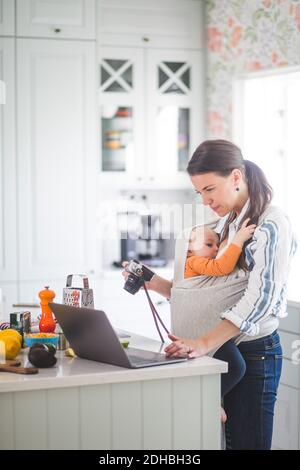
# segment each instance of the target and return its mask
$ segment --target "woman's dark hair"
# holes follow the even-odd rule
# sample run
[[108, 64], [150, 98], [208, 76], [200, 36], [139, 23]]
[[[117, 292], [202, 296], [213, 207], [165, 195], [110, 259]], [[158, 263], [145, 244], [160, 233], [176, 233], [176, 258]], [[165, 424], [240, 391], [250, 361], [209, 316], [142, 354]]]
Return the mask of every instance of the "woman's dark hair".
[[[190, 176], [212, 172], [224, 177], [229, 175], [235, 169], [239, 169], [242, 173], [244, 179], [247, 184], [250, 200], [249, 206], [240, 224], [246, 219], [250, 218], [249, 223], [257, 224], [260, 217], [272, 200], [273, 191], [266, 178], [262, 170], [254, 163], [248, 160], [244, 160], [240, 149], [234, 144], [225, 140], [207, 140], [198, 146], [188, 164], [187, 171]], [[229, 230], [229, 226], [237, 216], [232, 210], [227, 219], [221, 237], [221, 242], [228, 237]], [[238, 266], [246, 271], [247, 268], [245, 261], [245, 250], [246, 242], [238, 262]]]

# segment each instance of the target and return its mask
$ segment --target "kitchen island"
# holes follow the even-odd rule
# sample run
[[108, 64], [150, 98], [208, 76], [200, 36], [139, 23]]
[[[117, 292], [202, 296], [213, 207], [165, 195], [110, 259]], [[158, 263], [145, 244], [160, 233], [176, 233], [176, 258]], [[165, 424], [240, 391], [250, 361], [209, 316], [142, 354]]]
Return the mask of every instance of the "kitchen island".
[[[57, 352], [58, 361], [55, 367], [40, 370], [37, 375], [27, 376], [4, 372], [0, 372], [0, 449], [145, 449], [220, 449], [220, 374], [227, 371], [227, 364], [206, 356], [184, 362], [140, 369], [128, 369], [78, 358], [65, 357], [64, 352]], [[130, 346], [161, 352], [164, 346], [159, 342], [133, 334], [130, 341]], [[20, 357], [24, 365], [28, 366], [26, 349]]]

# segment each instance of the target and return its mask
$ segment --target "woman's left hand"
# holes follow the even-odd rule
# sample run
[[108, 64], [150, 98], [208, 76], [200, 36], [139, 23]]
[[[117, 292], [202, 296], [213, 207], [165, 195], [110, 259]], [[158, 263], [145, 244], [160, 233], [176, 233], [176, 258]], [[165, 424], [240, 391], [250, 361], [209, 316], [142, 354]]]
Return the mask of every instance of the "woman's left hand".
[[204, 347], [205, 346], [201, 344], [201, 340], [196, 340], [184, 338], [181, 338], [171, 334], [168, 335], [173, 342], [165, 348], [165, 352], [167, 357], [183, 357], [194, 358], [202, 356], [206, 354], [207, 352]]

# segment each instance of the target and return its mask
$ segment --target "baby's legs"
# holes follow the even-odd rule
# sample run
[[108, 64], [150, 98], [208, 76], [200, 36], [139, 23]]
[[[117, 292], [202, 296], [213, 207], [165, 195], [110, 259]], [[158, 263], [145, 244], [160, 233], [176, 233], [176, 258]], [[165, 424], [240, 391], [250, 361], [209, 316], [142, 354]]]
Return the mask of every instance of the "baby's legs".
[[214, 358], [228, 362], [228, 373], [222, 374], [221, 377], [221, 394], [222, 398], [241, 380], [244, 375], [246, 370], [246, 366], [245, 361], [241, 353], [236, 345], [233, 340], [229, 340], [229, 341], [222, 345], [217, 351], [214, 355]]

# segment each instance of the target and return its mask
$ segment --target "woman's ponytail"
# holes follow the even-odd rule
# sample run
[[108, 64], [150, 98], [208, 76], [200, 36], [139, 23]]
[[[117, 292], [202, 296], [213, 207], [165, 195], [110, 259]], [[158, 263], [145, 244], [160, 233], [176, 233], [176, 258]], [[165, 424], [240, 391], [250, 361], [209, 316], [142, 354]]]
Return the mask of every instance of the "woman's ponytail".
[[[245, 214], [240, 223], [240, 227], [247, 218], [250, 218], [249, 224], [258, 224], [260, 217], [272, 200], [273, 192], [272, 188], [269, 184], [263, 171], [254, 163], [248, 160], [244, 160], [245, 175], [244, 176], [247, 183], [250, 201], [249, 206]], [[246, 271], [248, 268], [245, 259], [245, 249], [251, 240], [250, 238], [243, 246], [242, 252], [238, 261], [238, 267]], [[229, 226], [227, 226], [227, 236], [228, 234]]]
[[248, 160], [244, 160], [245, 172], [245, 177], [247, 184], [249, 193], [250, 201], [249, 208], [243, 219], [250, 218], [250, 223], [258, 224], [258, 220], [261, 215], [265, 210], [270, 203], [273, 195], [273, 191], [267, 180], [265, 175], [263, 171], [253, 162]]

